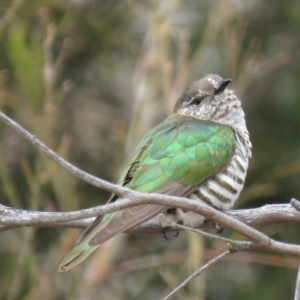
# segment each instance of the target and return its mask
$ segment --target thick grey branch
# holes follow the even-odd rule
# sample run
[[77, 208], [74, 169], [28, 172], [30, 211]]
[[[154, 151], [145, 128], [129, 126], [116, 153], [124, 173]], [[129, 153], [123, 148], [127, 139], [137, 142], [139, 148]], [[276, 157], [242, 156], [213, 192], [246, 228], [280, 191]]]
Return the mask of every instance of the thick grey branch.
[[300, 211], [300, 202], [297, 200], [293, 198], [294, 199], [291, 199], [290, 203], [292, 207], [293, 207], [298, 211]]
[[[70, 212], [65, 213], [57, 212], [42, 212], [23, 210], [16, 210], [6, 206], [0, 205], [0, 221], [5, 216], [10, 218], [5, 225], [0, 223], [0, 231], [6, 229], [24, 226], [30, 226], [56, 228], [85, 228], [92, 222], [94, 216], [102, 215], [111, 210], [110, 208], [116, 207], [117, 209], [121, 208], [120, 203], [116, 203], [114, 206], [110, 206], [104, 210], [102, 206], [97, 207], [97, 211], [93, 208], [76, 212]], [[258, 208], [251, 209], [231, 210], [222, 213], [233, 217], [253, 227], [257, 227], [275, 223], [278, 222], [300, 222], [300, 213], [295, 210], [290, 204], [277, 204], [275, 205], [268, 205]], [[135, 234], [161, 234], [161, 227], [157, 219], [152, 219], [128, 231], [129, 232]], [[169, 226], [163, 229], [167, 231], [174, 231], [181, 229], [177, 226]], [[199, 228], [213, 228], [211, 224], [207, 223], [200, 226]], [[74, 218], [74, 213], [75, 213], [78, 218], [70, 221], [70, 217]], [[86, 216], [86, 212], [91, 215], [88, 217]]]

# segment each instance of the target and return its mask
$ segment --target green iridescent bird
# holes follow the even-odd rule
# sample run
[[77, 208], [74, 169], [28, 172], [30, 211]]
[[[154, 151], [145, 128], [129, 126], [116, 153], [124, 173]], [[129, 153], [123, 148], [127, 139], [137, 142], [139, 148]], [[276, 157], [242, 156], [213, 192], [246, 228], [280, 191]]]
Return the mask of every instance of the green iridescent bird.
[[[231, 208], [238, 197], [243, 187], [248, 166], [248, 160], [251, 156], [251, 144], [248, 131], [246, 127], [244, 114], [240, 101], [232, 90], [226, 89], [231, 80], [222, 78], [217, 75], [208, 75], [193, 83], [176, 102], [173, 115], [149, 131], [141, 141], [127, 167], [119, 179], [118, 184], [140, 192], [157, 193], [187, 197], [196, 201], [202, 201], [216, 208], [223, 210]], [[67, 271], [82, 261], [101, 244], [119, 233], [146, 221], [161, 213], [172, 214], [172, 219], [194, 228], [205, 220], [202, 216], [189, 211], [157, 205], [141, 205], [117, 212], [107, 214], [103, 217], [99, 217], [86, 229], [73, 249], [62, 262], [58, 271]], [[119, 200], [118, 196], [112, 195], [109, 202]]]

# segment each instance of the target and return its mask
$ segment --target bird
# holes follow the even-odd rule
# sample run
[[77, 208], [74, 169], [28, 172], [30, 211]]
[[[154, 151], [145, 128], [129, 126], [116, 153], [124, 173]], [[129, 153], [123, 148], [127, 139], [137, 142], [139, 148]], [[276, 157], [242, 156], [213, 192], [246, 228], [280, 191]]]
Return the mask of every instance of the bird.
[[[131, 159], [118, 180], [118, 184], [139, 192], [164, 194], [174, 196], [184, 197], [197, 201], [201, 201], [219, 210], [228, 210], [233, 206], [244, 186], [252, 146], [246, 125], [245, 116], [241, 103], [234, 91], [227, 88], [232, 79], [224, 79], [220, 76], [215, 74], [208, 74], [191, 84], [183, 93], [176, 103], [172, 114], [162, 122], [150, 130], [142, 139], [138, 145]], [[190, 227], [196, 227], [205, 221], [204, 217], [193, 212], [161, 205], [151, 204], [146, 204], [125, 209], [97, 217], [83, 233], [75, 246], [58, 267], [60, 272], [67, 271], [81, 262], [101, 244], [120, 233], [159, 215], [172, 216], [177, 222]], [[122, 199], [114, 193], [108, 201], [110, 203]]]

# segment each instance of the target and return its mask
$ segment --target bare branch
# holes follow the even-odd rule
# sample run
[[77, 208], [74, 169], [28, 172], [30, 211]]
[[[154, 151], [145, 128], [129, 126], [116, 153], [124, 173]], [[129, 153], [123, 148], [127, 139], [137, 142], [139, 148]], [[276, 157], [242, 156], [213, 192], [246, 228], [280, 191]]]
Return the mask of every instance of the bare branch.
[[178, 290], [185, 286], [190, 281], [197, 276], [201, 275], [204, 271], [214, 264], [216, 263], [224, 257], [232, 253], [228, 250], [227, 250], [215, 258], [206, 263], [206, 264], [196, 271], [191, 275], [184, 281], [178, 286], [170, 293], [165, 297], [161, 300], [165, 300], [170, 299], [171, 296], [175, 294]]
[[[14, 209], [0, 204], [0, 215], [15, 217], [15, 220], [10, 224], [9, 228], [5, 227], [9, 225], [0, 225], [0, 231], [3, 230], [24, 226], [32, 226], [54, 228], [86, 228], [94, 218], [92, 217], [102, 215], [94, 210], [94, 213], [88, 218], [85, 217], [85, 211], [80, 211], [78, 217], [83, 219], [69, 221], [69, 213], [51, 212], [45, 212], [22, 210]], [[233, 210], [222, 212], [225, 214], [233, 217], [253, 227], [257, 227], [275, 223], [278, 222], [300, 222], [300, 214], [292, 207], [288, 204], [278, 204], [274, 205], [267, 205], [259, 208], [249, 209]], [[152, 235], [161, 233], [161, 227], [157, 219], [154, 218], [127, 231], [134, 234], [150, 234]], [[174, 224], [163, 228], [165, 232], [169, 232], [183, 229], [179, 226]], [[214, 228], [213, 224], [205, 223], [198, 227], [203, 229]], [[28, 221], [26, 224], [19, 218], [24, 215]], [[39, 218], [31, 221], [32, 217]], [[58, 223], [57, 218], [61, 218]], [[51, 218], [56, 215], [55, 219]], [[66, 215], [68, 219], [64, 219]], [[119, 203], [115, 206], [118, 207]]]
[[298, 273], [296, 281], [296, 286], [295, 291], [294, 300], [300, 300], [300, 267], [299, 265]]
[[241, 221], [251, 226], [255, 226], [256, 227], [269, 224], [276, 222], [285, 222], [289, 221], [294, 222], [300, 222], [300, 214], [295, 208], [288, 204], [273, 204], [271, 205], [266, 205], [259, 208], [252, 209], [238, 210], [233, 210], [226, 212], [231, 216], [237, 218]]
[[291, 199], [290, 203], [292, 207], [296, 209], [298, 211], [300, 211], [300, 201], [299, 201], [294, 198], [292, 199]]
[[248, 241], [232, 240], [234, 239], [223, 238], [222, 236], [214, 234], [208, 233], [204, 231], [186, 226], [178, 224], [164, 217], [164, 220], [168, 221], [171, 224], [175, 227], [179, 228], [180, 229], [192, 231], [192, 232], [201, 234], [202, 235], [209, 238], [218, 240], [224, 242], [226, 242], [232, 251], [242, 250], [246, 249], [250, 249], [252, 243]]
[[[141, 202], [146, 203], [142, 200], [137, 202], [133, 200], [122, 201], [124, 200], [112, 204], [71, 212], [46, 212], [22, 210], [15, 209], [0, 204], [0, 216], [7, 216], [6, 221], [2, 221], [2, 225], [10, 225], [14, 227], [26, 226], [49, 227], [57, 228], [61, 227], [84, 228], [90, 223], [92, 219], [87, 220], [86, 218], [90, 218], [110, 212], [122, 209]], [[286, 221], [300, 222], [300, 214], [288, 204], [278, 204], [276, 205], [267, 205], [259, 208], [227, 211], [223, 212], [223, 214], [236, 218], [242, 222], [254, 227]], [[146, 227], [149, 227], [148, 234], [154, 234], [161, 233], [161, 227], [157, 219], [153, 219], [144, 223], [144, 226], [139, 225], [144, 231]], [[165, 228], [168, 231], [174, 231], [182, 229], [179, 225], [173, 225]], [[207, 223], [200, 226], [199, 228], [214, 228], [211, 224]], [[142, 233], [136, 228], [129, 231], [133, 233]], [[179, 198], [184, 205], [186, 199]]]

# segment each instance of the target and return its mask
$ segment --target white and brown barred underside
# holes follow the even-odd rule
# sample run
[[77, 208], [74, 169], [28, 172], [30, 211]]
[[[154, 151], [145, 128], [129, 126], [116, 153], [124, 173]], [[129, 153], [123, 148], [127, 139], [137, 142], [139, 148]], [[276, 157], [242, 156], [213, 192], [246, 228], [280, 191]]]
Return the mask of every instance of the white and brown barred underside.
[[[191, 194], [189, 198], [202, 201], [220, 210], [228, 210], [233, 206], [243, 188], [246, 176], [248, 165], [248, 161], [251, 154], [250, 150], [237, 136], [237, 146], [233, 155], [233, 157], [229, 165], [220, 173], [215, 175], [205, 183], [200, 186], [198, 190]], [[176, 214], [176, 219], [183, 222], [187, 226], [194, 227], [202, 223], [203, 223], [204, 217], [192, 212], [184, 212], [180, 209], [177, 209]]]

